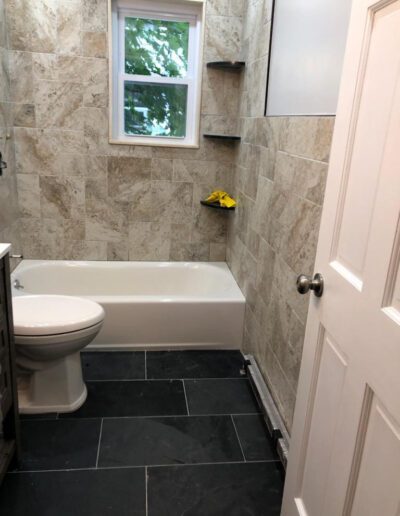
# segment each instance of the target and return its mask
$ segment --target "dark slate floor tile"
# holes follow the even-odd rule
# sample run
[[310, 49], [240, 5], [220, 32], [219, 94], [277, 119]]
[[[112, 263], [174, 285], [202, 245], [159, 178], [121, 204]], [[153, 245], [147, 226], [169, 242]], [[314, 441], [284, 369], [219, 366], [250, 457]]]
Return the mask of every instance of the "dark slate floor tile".
[[141, 379], [145, 378], [145, 352], [116, 352], [87, 352], [81, 353], [81, 357], [84, 380], [118, 380]]
[[57, 413], [49, 413], [47, 414], [20, 414], [20, 420], [52, 420], [57, 419], [58, 415]]
[[242, 353], [236, 350], [230, 351], [231, 350], [201, 351], [171, 351], [147, 352], [147, 374], [148, 378], [222, 378], [241, 377], [240, 371], [243, 366], [244, 360]]
[[238, 379], [222, 380], [185, 380], [186, 393], [188, 401], [189, 411], [190, 415], [199, 414], [227, 414], [258, 413], [259, 409], [252, 392], [250, 384], [247, 379]]
[[232, 420], [229, 416], [200, 416], [196, 417], [140, 418], [129, 419], [107, 419], [103, 421], [102, 436], [99, 457], [99, 467], [118, 466], [181, 464], [242, 461], [243, 457]]
[[139, 381], [132, 381], [87, 382], [88, 396], [84, 405], [77, 412], [61, 415], [60, 418], [112, 417], [144, 416], [183, 415], [187, 414], [184, 390], [182, 381]]
[[262, 415], [245, 415], [241, 416], [233, 416], [234, 421], [246, 460], [248, 461], [267, 460], [279, 460], [271, 439], [263, 419]]
[[21, 422], [22, 460], [20, 470], [40, 470], [83, 468], [95, 467], [100, 433], [101, 420], [61, 420], [26, 420]]
[[219, 465], [152, 467], [148, 469], [148, 516], [180, 516], [184, 514], [192, 516], [279, 516], [281, 504], [283, 484], [281, 474], [275, 462], [267, 463], [249, 463], [225, 465]]
[[6, 475], [4, 483], [0, 490], [0, 514], [6, 516], [25, 516], [29, 515], [52, 516], [145, 516], [146, 512], [145, 485], [145, 471], [143, 467], [134, 469], [78, 471], [71, 471], [44, 473], [19, 473]]

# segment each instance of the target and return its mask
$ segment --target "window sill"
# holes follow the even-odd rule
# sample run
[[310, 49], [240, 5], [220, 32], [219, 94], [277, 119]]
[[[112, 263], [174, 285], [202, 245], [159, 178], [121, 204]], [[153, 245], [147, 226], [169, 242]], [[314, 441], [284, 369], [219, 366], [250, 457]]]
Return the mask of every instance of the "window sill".
[[159, 147], [180, 148], [199, 149], [200, 145], [196, 144], [183, 143], [161, 142], [157, 141], [153, 142], [146, 140], [146, 141], [139, 139], [132, 138], [126, 139], [116, 139], [110, 138], [109, 143], [113, 145], [121, 145], [142, 146]]

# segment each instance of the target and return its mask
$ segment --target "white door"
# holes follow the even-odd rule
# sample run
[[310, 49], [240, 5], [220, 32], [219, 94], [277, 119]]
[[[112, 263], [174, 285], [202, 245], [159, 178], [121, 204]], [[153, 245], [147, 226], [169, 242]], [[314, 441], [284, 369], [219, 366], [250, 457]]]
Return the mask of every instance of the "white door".
[[315, 270], [323, 275], [325, 282], [324, 297], [311, 299], [291, 444], [282, 516], [400, 516], [400, 176], [400, 0], [354, 0], [344, 66]]

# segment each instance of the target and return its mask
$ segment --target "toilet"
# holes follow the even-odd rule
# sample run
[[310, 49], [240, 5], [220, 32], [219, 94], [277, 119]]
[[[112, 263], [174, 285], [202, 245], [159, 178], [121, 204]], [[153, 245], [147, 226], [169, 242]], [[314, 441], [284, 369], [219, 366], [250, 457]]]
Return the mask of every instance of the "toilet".
[[19, 412], [27, 414], [61, 412], [71, 412], [77, 410], [87, 398], [87, 389], [82, 377], [80, 351], [92, 341], [101, 329], [104, 319], [104, 309], [94, 301], [77, 297], [56, 295], [21, 295], [13, 298], [14, 331], [16, 348], [16, 360], [18, 368], [18, 386]]

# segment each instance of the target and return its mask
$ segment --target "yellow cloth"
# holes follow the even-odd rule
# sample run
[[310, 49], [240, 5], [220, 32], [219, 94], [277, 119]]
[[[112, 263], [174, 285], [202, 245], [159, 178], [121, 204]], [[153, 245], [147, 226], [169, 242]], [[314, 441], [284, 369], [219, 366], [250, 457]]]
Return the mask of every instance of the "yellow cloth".
[[228, 208], [235, 207], [236, 205], [236, 201], [232, 198], [231, 198], [227, 192], [221, 191], [214, 191], [206, 200], [210, 202], [219, 202], [221, 206]]

